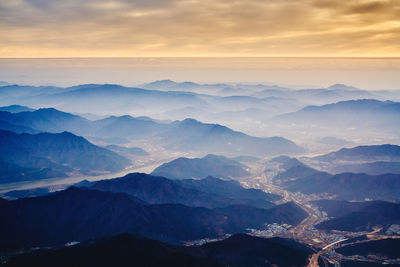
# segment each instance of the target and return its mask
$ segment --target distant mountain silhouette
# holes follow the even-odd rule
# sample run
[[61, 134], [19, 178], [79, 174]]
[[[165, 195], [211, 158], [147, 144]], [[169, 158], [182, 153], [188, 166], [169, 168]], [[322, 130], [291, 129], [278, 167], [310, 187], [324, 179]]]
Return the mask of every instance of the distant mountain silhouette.
[[175, 179], [202, 178], [209, 176], [229, 178], [234, 177], [243, 177], [251, 174], [246, 170], [246, 166], [234, 160], [224, 157], [210, 154], [202, 158], [196, 158], [192, 159], [186, 158], [179, 158], [172, 161], [164, 164], [156, 168], [152, 173], [153, 175], [157, 175]]
[[335, 164], [335, 166], [330, 169], [331, 172], [336, 173], [350, 172], [355, 173], [365, 173], [371, 175], [379, 175], [391, 173], [394, 174], [400, 174], [400, 161], [377, 161], [375, 162], [364, 163], [354, 164]]
[[71, 187], [67, 190], [40, 197], [20, 199], [12, 201], [0, 201], [0, 214], [7, 214], [0, 222], [0, 249], [4, 251], [23, 247], [27, 248], [35, 246], [60, 245], [70, 241], [81, 241], [124, 233], [137, 234], [151, 238], [172, 242], [222, 236], [227, 233], [241, 232], [248, 228], [260, 227], [265, 223], [279, 222], [295, 225], [307, 216], [303, 210], [294, 204], [287, 204], [275, 207], [269, 210], [243, 206], [234, 206], [221, 209], [209, 209], [197, 207], [189, 207], [177, 204], [150, 205], [129, 195], [121, 193], [115, 193]]
[[379, 145], [359, 146], [352, 148], [343, 148], [338, 151], [329, 153], [325, 155], [319, 156], [312, 158], [315, 160], [326, 162], [343, 161], [351, 161], [355, 162], [364, 161], [378, 161], [382, 160], [389, 161], [400, 161], [400, 146], [394, 145], [387, 144], [383, 145]]
[[31, 112], [28, 111], [12, 114], [5, 112], [0, 112], [0, 121], [6, 121], [13, 124], [21, 126], [28, 127], [34, 129], [38, 131], [58, 133], [59, 132], [68, 131], [76, 133], [83, 133], [87, 131], [90, 123], [90, 121], [76, 115], [60, 111], [53, 108], [43, 108]]
[[400, 204], [398, 204], [387, 202], [374, 202], [369, 205], [357, 211], [351, 212], [337, 218], [322, 222], [315, 227], [321, 229], [332, 230], [353, 231], [368, 231], [372, 230], [376, 226], [382, 226], [387, 229], [391, 224], [400, 224]]
[[12, 259], [7, 266], [38, 266], [42, 267], [51, 266], [147, 266], [173, 266], [177, 267], [196, 266], [226, 266], [239, 267], [243, 266], [252, 267], [261, 266], [270, 267], [274, 266], [291, 267], [305, 266], [312, 252], [310, 248], [291, 240], [278, 238], [267, 239], [238, 234], [223, 240], [195, 247], [189, 247], [175, 246], [157, 241], [141, 238], [126, 234], [79, 244], [72, 247], [55, 250], [41, 251], [33, 254], [23, 255]]
[[308, 106], [296, 112], [276, 116], [272, 121], [276, 123], [282, 123], [286, 124], [291, 123], [301, 125], [304, 127], [306, 125], [317, 125], [321, 127], [335, 128], [339, 127], [346, 128], [354, 128], [366, 130], [370, 130], [391, 131], [399, 129], [398, 125], [393, 123], [398, 118], [400, 111], [400, 103], [389, 101], [382, 101], [371, 99], [362, 99], [358, 100], [352, 100], [319, 106]]
[[4, 111], [12, 113], [17, 113], [27, 111], [33, 111], [35, 110], [26, 106], [16, 105], [9, 105], [11, 106], [6, 106], [0, 107], [0, 111]]
[[335, 84], [327, 88], [311, 89], [305, 89], [293, 90], [285, 88], [279, 87], [274, 87], [268, 88], [259, 92], [254, 95], [260, 97], [269, 97], [273, 96], [278, 97], [283, 97], [291, 99], [296, 99], [299, 101], [310, 104], [313, 103], [330, 103], [339, 101], [343, 101], [355, 99], [376, 98], [376, 95], [368, 91], [359, 89], [351, 86], [347, 86], [342, 84]]
[[130, 164], [129, 160], [109, 150], [95, 146], [82, 137], [76, 136], [67, 132], [57, 134], [43, 133], [34, 135], [28, 134], [16, 134], [12, 132], [4, 131], [0, 131], [0, 147], [1, 145], [0, 158], [3, 166], [2, 171], [2, 182], [11, 182], [23, 180], [35, 180], [41, 178], [45, 178], [61, 176], [65, 176], [67, 172], [77, 171], [81, 173], [94, 174], [97, 172], [122, 170], [121, 169]]

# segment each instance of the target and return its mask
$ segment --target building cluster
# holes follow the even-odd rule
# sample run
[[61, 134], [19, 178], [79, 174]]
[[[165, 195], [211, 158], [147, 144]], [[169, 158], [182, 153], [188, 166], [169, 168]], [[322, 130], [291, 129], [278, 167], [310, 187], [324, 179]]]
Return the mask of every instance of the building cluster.
[[386, 234], [389, 235], [400, 235], [400, 225], [397, 224], [393, 224], [387, 229]]
[[276, 236], [284, 233], [292, 227], [293, 226], [286, 224], [282, 224], [274, 223], [272, 224], [265, 224], [265, 228], [261, 229], [246, 229], [250, 232], [249, 234], [253, 236], [261, 237], [265, 237], [266, 238]]

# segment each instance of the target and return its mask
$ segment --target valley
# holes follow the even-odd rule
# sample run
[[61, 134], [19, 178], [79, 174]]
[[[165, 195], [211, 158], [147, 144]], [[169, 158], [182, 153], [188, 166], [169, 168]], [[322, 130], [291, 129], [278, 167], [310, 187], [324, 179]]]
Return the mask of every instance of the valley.
[[[380, 240], [384, 240], [388, 238], [400, 238], [400, 234], [390, 236], [380, 233], [383, 229], [377, 228], [370, 232], [329, 231], [316, 229], [315, 226], [329, 219], [328, 214], [316, 206], [313, 201], [332, 198], [324, 194], [320, 195], [316, 194], [308, 195], [297, 192], [294, 193], [279, 186], [274, 183], [274, 177], [283, 170], [278, 165], [267, 158], [249, 162], [245, 162], [249, 176], [237, 178], [241, 185], [247, 188], [255, 188], [260, 189], [265, 192], [281, 196], [281, 199], [275, 200], [275, 204], [294, 203], [306, 212], [307, 217], [295, 226], [290, 226], [286, 229], [279, 225], [270, 227], [278, 227], [277, 230], [264, 230], [260, 229], [248, 232], [250, 235], [267, 238], [278, 237], [292, 239], [311, 247], [315, 252], [310, 260], [309, 267], [324, 266], [341, 266], [340, 262], [347, 259], [352, 259], [337, 253], [336, 250], [340, 248], [356, 244], [360, 241], [350, 242], [344, 242], [353, 239], [357, 240], [364, 237], [366, 242]], [[4, 184], [0, 185], [0, 193], [5, 194], [10, 191], [40, 188], [49, 188], [50, 192], [63, 190], [71, 185], [84, 181], [93, 182], [112, 179], [116, 177], [120, 177], [135, 172], [142, 172], [149, 173], [162, 164], [183, 155], [175, 154], [173, 157], [170, 153], [151, 153], [149, 157], [143, 160], [135, 166], [130, 166], [119, 172], [112, 173], [105, 175], [62, 178], [43, 179], [38, 181]], [[185, 242], [188, 246], [206, 244], [210, 242], [217, 242], [226, 238], [207, 238]], [[165, 159], [166, 154], [172, 156]]]

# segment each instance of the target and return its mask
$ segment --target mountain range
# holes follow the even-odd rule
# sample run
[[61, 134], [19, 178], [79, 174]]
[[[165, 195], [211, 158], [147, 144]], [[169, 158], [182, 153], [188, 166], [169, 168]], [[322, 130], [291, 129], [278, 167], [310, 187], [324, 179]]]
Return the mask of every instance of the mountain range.
[[224, 126], [216, 124], [208, 124], [202, 123], [193, 119], [187, 119], [170, 123], [162, 123], [144, 118], [136, 118], [129, 116], [111, 117], [95, 121], [90, 121], [79, 116], [68, 113], [62, 112], [52, 108], [36, 110], [32, 112], [22, 112], [14, 114], [7, 112], [0, 112], [0, 128], [4, 123], [9, 131], [11, 126], [17, 129], [19, 133], [27, 131], [53, 132], [54, 133], [66, 131], [89, 138], [93, 137], [107, 139], [117, 138], [122, 139], [147, 139], [153, 142], [157, 140], [163, 144], [167, 149], [182, 151], [214, 152], [237, 155], [272, 155], [289, 153], [299, 153], [305, 150], [288, 140], [281, 137], [267, 137], [263, 138], [250, 136], [240, 132], [234, 131]]
[[343, 129], [350, 128], [354, 128], [366, 130], [371, 130], [371, 129], [387, 131], [398, 131], [397, 123], [400, 110], [400, 103], [389, 101], [381, 101], [373, 99], [361, 99], [357, 100], [350, 100], [319, 106], [308, 106], [296, 112], [287, 114], [279, 115], [272, 120], [278, 123], [295, 124], [304, 126], [311, 125], [329, 128], [339, 128]]
[[142, 173], [132, 173], [120, 178], [111, 179], [88, 183], [83, 183], [84, 187], [97, 190], [120, 193], [125, 193], [138, 198], [152, 204], [165, 204], [169, 203], [178, 204], [183, 204], [189, 206], [206, 207], [211, 208], [224, 207], [232, 205], [248, 205], [263, 208], [270, 208], [274, 206], [273, 201], [281, 199], [277, 195], [266, 193], [257, 189], [244, 189], [238, 182], [230, 180], [227, 181], [212, 177], [208, 177], [200, 180], [187, 179], [183, 180], [173, 180], [159, 176], [149, 175]]
[[312, 252], [310, 248], [291, 240], [278, 238], [265, 239], [242, 234], [234, 235], [224, 240], [211, 243], [200, 246], [189, 247], [175, 246], [126, 234], [113, 237], [87, 242], [70, 247], [56, 250], [47, 250], [17, 257], [11, 260], [6, 266], [71, 266], [177, 266], [211, 266], [254, 267], [258, 266], [269, 267], [277, 266], [288, 267], [296, 267], [305, 266]]
[[12, 132], [0, 130], [0, 144], [1, 148], [0, 152], [1, 178], [1, 183], [23, 181], [66, 176], [70, 173], [95, 174], [120, 170], [129, 165], [131, 161], [115, 153], [92, 144], [82, 137], [76, 136], [68, 132], [64, 132], [56, 134], [49, 133], [31, 134], [17, 134]]
[[190, 207], [179, 204], [149, 204], [128, 194], [120, 193], [104, 192], [82, 188], [72, 187], [66, 190], [43, 196], [32, 198], [26, 198], [10, 201], [0, 200], [0, 214], [8, 214], [0, 222], [0, 247], [1, 251], [39, 246], [59, 245], [72, 241], [82, 241], [125, 233], [138, 234], [150, 238], [167, 241], [172, 243], [209, 237], [219, 237], [229, 233], [243, 232], [248, 228], [255, 228], [260, 227], [266, 223], [287, 223], [295, 226], [308, 215], [294, 203], [288, 203], [268, 209], [261, 209], [243, 205], [212, 209], [200, 207]]

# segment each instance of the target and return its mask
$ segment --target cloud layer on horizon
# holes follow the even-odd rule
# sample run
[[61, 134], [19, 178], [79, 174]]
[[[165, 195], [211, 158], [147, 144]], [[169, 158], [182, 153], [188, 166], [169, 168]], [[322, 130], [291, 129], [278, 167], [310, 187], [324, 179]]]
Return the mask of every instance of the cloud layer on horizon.
[[113, 1], [100, 0], [6, 0], [0, 2], [0, 57], [58, 57], [81, 56], [400, 56], [400, 0], [271, 0], [267, 1], [251, 0], [120, 0]]

